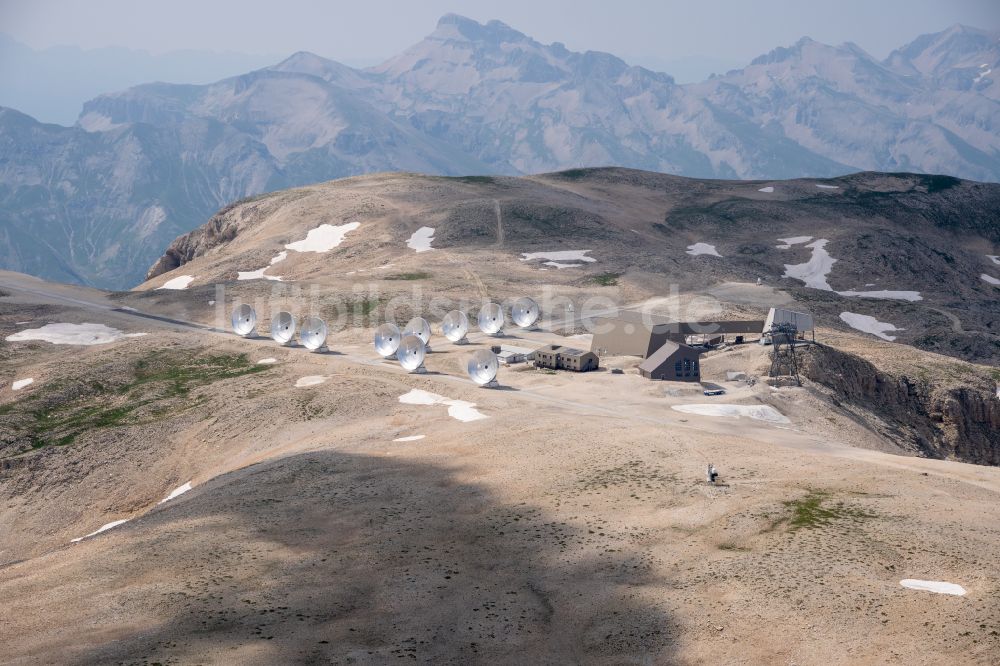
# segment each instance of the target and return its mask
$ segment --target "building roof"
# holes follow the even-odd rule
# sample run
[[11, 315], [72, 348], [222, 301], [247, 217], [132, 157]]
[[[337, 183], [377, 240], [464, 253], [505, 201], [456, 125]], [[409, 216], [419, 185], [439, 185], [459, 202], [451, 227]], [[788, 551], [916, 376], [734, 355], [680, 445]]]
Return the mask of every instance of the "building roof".
[[683, 351], [690, 352], [690, 355], [699, 356], [699, 351], [687, 345], [671, 341], [667, 341], [654, 352], [647, 357], [639, 366], [640, 370], [648, 372], [653, 372], [661, 366], [678, 351]]

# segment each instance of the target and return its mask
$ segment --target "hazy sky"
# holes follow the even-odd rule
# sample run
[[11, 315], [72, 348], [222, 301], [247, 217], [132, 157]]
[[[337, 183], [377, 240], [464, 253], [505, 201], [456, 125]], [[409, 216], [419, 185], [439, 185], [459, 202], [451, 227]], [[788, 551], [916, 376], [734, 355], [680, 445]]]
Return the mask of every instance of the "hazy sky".
[[921, 33], [940, 31], [955, 22], [988, 29], [1000, 29], [1000, 0], [704, 0], [698, 1], [572, 0], [464, 0], [354, 0], [350, 2], [230, 0], [0, 0], [0, 30], [36, 49], [56, 45], [74, 45], [90, 48], [114, 45], [159, 52], [181, 49], [229, 50], [253, 54], [287, 54], [301, 49], [350, 63], [374, 63], [397, 52], [431, 32], [440, 16], [451, 11], [482, 21], [496, 18], [544, 42], [560, 41], [573, 50], [604, 50], [620, 55], [632, 63], [652, 66], [693, 57], [740, 65], [776, 46], [791, 44], [804, 35], [831, 44], [853, 41], [879, 58]]

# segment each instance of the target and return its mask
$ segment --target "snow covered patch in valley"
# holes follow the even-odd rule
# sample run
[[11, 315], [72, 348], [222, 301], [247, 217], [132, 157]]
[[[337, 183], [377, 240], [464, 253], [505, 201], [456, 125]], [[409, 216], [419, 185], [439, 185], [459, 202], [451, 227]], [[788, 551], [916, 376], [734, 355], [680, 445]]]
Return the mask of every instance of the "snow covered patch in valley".
[[11, 387], [13, 391], [17, 391], [22, 389], [30, 385], [34, 382], [34, 378], [27, 378], [25, 379], [17, 380], [12, 383]]
[[343, 241], [348, 233], [360, 227], [360, 222], [352, 222], [341, 225], [324, 224], [309, 231], [305, 239], [285, 245], [286, 249], [298, 252], [309, 252], [322, 253], [327, 252], [339, 246]]
[[879, 290], [877, 291], [843, 291], [835, 292], [842, 296], [857, 297], [885, 300], [901, 300], [913, 302], [923, 300], [919, 291], [905, 291]]
[[988, 259], [989, 259], [995, 264], [1000, 265], [1000, 255], [986, 255]]
[[168, 494], [169, 495], [159, 502], [160, 505], [171, 500], [183, 494], [192, 489], [192, 484], [190, 481], [176, 488]]
[[810, 236], [795, 236], [797, 237], [781, 238], [778, 239], [782, 244], [775, 246], [779, 249], [790, 249], [794, 245], [809, 242], [814, 237]]
[[822, 189], [829, 189], [833, 190], [840, 189], [839, 186], [820, 184], [816, 183], [818, 184], [815, 184], [816, 187]]
[[128, 522], [128, 519], [123, 519], [121, 520], [113, 521], [102, 526], [95, 531], [82, 537], [71, 539], [72, 544], [94, 536], [101, 533]]
[[718, 253], [714, 245], [701, 242], [688, 246], [686, 253], [693, 256], [703, 255], [707, 255], [719, 257], [723, 256]]
[[237, 280], [242, 280], [265, 279], [275, 281], [281, 281], [284, 279], [279, 276], [270, 276], [263, 274], [267, 269], [287, 258], [287, 251], [283, 251], [270, 260], [269, 266], [253, 271], [238, 271], [238, 275]]
[[187, 288], [195, 278], [195, 276], [185, 275], [176, 277], [166, 282], [161, 286], [156, 289], [158, 290], [183, 290]]
[[937, 581], [931, 581], [915, 579], [904, 579], [899, 582], [904, 588], [959, 596], [964, 596], [967, 592], [962, 586], [952, 583]]
[[128, 337], [138, 337], [146, 335], [145, 333], [126, 334], [121, 331], [102, 324], [85, 323], [81, 324], [61, 323], [49, 323], [37, 329], [29, 329], [7, 336], [6, 340], [11, 342], [36, 340], [49, 342], [53, 344], [82, 345], [95, 345], [112, 343]]
[[882, 322], [871, 316], [849, 312], [841, 312], [839, 318], [853, 328], [857, 330], [871, 334], [888, 341], [894, 341], [897, 337], [885, 334], [888, 332], [893, 332], [905, 330], [901, 329], [890, 323]]
[[558, 268], [578, 267], [583, 264], [577, 263], [565, 263], [568, 262], [583, 262], [592, 263], [598, 261], [595, 259], [586, 255], [592, 250], [568, 250], [564, 251], [550, 251], [544, 252], [522, 253], [521, 261], [529, 261], [537, 259], [542, 259], [549, 260], [543, 263]]
[[773, 193], [774, 191], [774, 187], [772, 186], [765, 186], [767, 187], [759, 188], [758, 190], [759, 192], [766, 193]]
[[687, 405], [673, 405], [672, 409], [685, 413], [692, 414], [733, 418], [743, 417], [778, 424], [787, 424], [791, 421], [770, 405], [744, 405], [722, 404], [689, 404]]
[[270, 357], [257, 361], [257, 364], [266, 365], [273, 364], [277, 362], [277, 359]]
[[[801, 280], [808, 287], [828, 291], [834, 291], [827, 281], [828, 276], [837, 260], [830, 255], [824, 247], [829, 241], [825, 239], [818, 239], [804, 247], [812, 248], [812, 254], [808, 262], [795, 265], [785, 265], [785, 272], [783, 277]], [[919, 301], [923, 299], [918, 291], [901, 291], [879, 290], [877, 291], [840, 291], [834, 292], [842, 296], [892, 300]]]
[[833, 265], [837, 260], [830, 256], [825, 247], [829, 241], [825, 239], [819, 239], [805, 246], [812, 249], [812, 254], [808, 262], [795, 265], [785, 265], [785, 272], [783, 277], [801, 280], [806, 286], [827, 291], [834, 291], [827, 281], [827, 276], [832, 269]]
[[414, 389], [399, 397], [400, 403], [418, 405], [448, 405], [448, 413], [451, 417], [464, 422], [468, 422], [488, 418], [475, 408], [476, 403], [446, 398], [440, 395], [419, 389]]
[[984, 273], [980, 276], [982, 280], [986, 282], [995, 286], [1000, 286], [1000, 279], [996, 278]]
[[403, 442], [418, 441], [424, 439], [426, 435], [413, 435], [411, 436], [406, 436], [397, 438], [392, 441], [394, 442]]
[[299, 388], [317, 385], [324, 383], [326, 380], [326, 376], [305, 376], [298, 379], [295, 384], [295, 387]]
[[424, 226], [415, 231], [407, 241], [407, 246], [414, 250], [418, 253], [433, 250], [431, 243], [433, 243], [435, 230], [434, 228]]

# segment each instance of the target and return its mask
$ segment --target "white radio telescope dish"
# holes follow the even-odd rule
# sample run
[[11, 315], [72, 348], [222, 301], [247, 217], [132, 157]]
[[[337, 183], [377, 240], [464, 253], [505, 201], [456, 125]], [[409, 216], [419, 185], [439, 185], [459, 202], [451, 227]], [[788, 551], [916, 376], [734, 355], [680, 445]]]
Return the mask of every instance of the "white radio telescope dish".
[[249, 337], [255, 335], [257, 318], [256, 313], [253, 307], [247, 304], [242, 304], [233, 311], [231, 320], [234, 333], [244, 337]]
[[310, 351], [318, 352], [327, 350], [326, 343], [328, 329], [324, 320], [318, 317], [310, 316], [303, 321], [299, 335], [301, 345]]
[[470, 379], [478, 385], [484, 387], [497, 387], [499, 385], [496, 379], [499, 364], [496, 354], [490, 350], [483, 349], [475, 352], [469, 359], [467, 365], [467, 371]]
[[511, 314], [512, 320], [518, 327], [527, 329], [533, 326], [539, 318], [540, 311], [537, 303], [529, 297], [522, 297], [515, 302], [512, 307]]
[[481, 331], [487, 335], [499, 337], [503, 335], [503, 329], [505, 322], [502, 307], [495, 303], [487, 303], [480, 311], [478, 315], [478, 325]]
[[415, 335], [405, 335], [401, 340], [397, 354], [400, 365], [406, 370], [411, 373], [423, 373], [427, 371], [424, 366], [425, 350], [425, 343], [421, 338]]
[[402, 332], [403, 336], [414, 335], [420, 338], [422, 342], [426, 345], [429, 341], [431, 334], [430, 326], [424, 318], [420, 317], [415, 317], [407, 323]]
[[394, 358], [399, 347], [402, 336], [397, 326], [389, 322], [381, 324], [376, 330], [374, 337], [374, 345], [377, 353], [384, 358], [390, 359]]
[[467, 335], [469, 328], [469, 321], [467, 315], [463, 312], [459, 310], [452, 310], [446, 314], [442, 321], [442, 330], [446, 338], [450, 341], [456, 344], [468, 344]]
[[293, 342], [296, 326], [295, 318], [290, 312], [282, 311], [272, 318], [270, 327], [271, 335], [275, 342], [281, 345], [287, 345]]

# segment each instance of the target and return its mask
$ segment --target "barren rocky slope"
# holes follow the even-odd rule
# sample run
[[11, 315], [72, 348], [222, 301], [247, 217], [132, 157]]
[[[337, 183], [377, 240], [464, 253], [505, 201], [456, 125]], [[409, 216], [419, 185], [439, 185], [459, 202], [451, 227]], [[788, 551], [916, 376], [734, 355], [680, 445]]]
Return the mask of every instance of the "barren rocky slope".
[[[549, 373], [522, 368], [502, 370], [503, 390], [478, 389], [461, 375], [466, 354], [494, 342], [476, 333], [463, 350], [438, 343], [423, 376], [372, 358], [369, 327], [336, 331], [328, 355], [171, 324], [116, 307], [118, 298], [158, 314], [198, 313], [213, 293], [194, 288], [110, 296], [0, 272], [0, 578], [0, 663], [380, 663], [399, 660], [441, 663], [794, 663], [816, 665], [887, 662], [991, 664], [1000, 644], [1000, 583], [992, 554], [1000, 547], [1000, 468], [910, 457], [814, 386], [780, 388], [727, 381], [727, 370], [761, 373], [767, 350], [750, 344], [705, 355], [704, 378], [728, 389], [714, 404], [776, 410], [788, 422], [695, 415], [673, 409], [706, 402], [697, 388], [648, 382], [634, 372], [634, 359], [604, 359], [625, 373]], [[109, 325], [123, 336], [86, 347], [20, 339], [26, 329], [85, 323]], [[937, 594], [901, 585], [908, 578], [960, 584], [963, 595]], [[546, 331], [519, 332], [523, 345], [568, 340]], [[712, 487], [702, 480], [709, 461], [721, 469], [723, 482]], [[306, 297], [288, 294], [271, 305], [302, 309]], [[860, 334], [843, 333], [838, 346], [861, 345]], [[14, 391], [11, 382], [27, 378], [35, 381]]]

